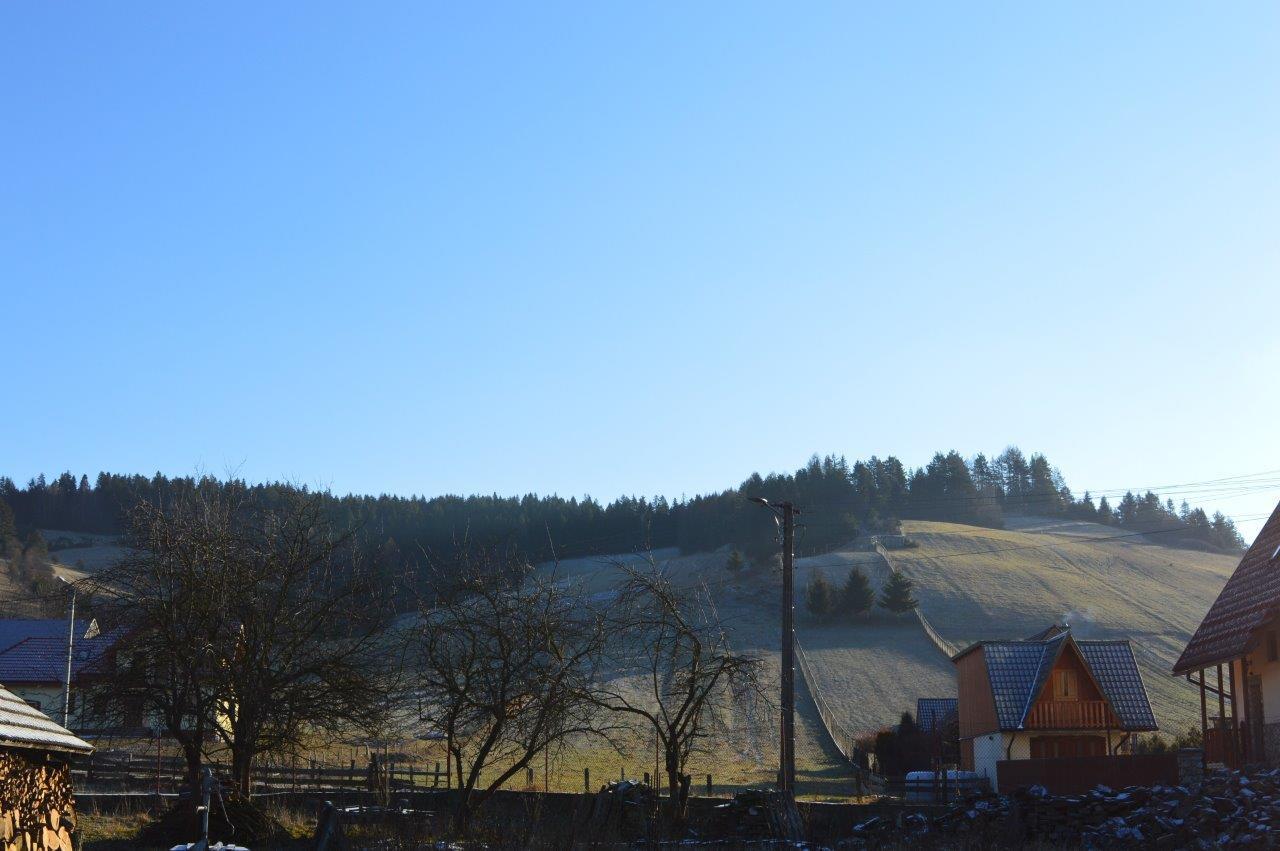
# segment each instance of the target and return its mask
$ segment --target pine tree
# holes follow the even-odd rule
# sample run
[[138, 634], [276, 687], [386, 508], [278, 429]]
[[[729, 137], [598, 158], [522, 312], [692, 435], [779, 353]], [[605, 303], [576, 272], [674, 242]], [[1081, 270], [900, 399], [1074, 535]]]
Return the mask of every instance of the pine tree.
[[815, 570], [810, 579], [806, 591], [806, 606], [809, 612], [818, 620], [823, 620], [830, 616], [835, 606], [835, 591], [821, 570]]
[[903, 614], [916, 608], [918, 601], [911, 595], [915, 584], [903, 574], [896, 570], [891, 572], [890, 576], [882, 588], [879, 603], [881, 607], [895, 614]]
[[876, 602], [876, 595], [867, 578], [857, 566], [851, 568], [841, 592], [840, 608], [846, 616], [851, 618], [863, 615], [870, 611]]
[[745, 565], [745, 561], [741, 552], [735, 548], [729, 554], [726, 560], [725, 568], [734, 574], [739, 574]]
[[1099, 501], [1097, 511], [1097, 522], [1104, 524], [1115, 524], [1115, 515], [1105, 494]]

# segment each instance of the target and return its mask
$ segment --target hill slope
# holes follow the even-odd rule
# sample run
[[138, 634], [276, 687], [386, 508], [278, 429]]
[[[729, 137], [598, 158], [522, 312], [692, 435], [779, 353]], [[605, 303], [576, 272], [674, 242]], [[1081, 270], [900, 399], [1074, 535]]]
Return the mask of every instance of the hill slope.
[[[1023, 518], [1006, 531], [944, 523], [906, 522], [903, 529], [919, 546], [890, 552], [889, 559], [915, 581], [922, 611], [946, 640], [960, 647], [978, 639], [1026, 637], [1051, 623], [1067, 621], [1082, 638], [1131, 638], [1161, 728], [1172, 733], [1183, 731], [1199, 717], [1196, 692], [1168, 673], [1172, 663], [1234, 567], [1236, 557], [1172, 548], [1095, 524]], [[811, 622], [800, 605], [797, 609], [797, 632], [826, 702], [849, 730], [870, 731], [895, 722], [903, 711], [914, 710], [916, 698], [955, 695], [954, 669], [948, 658], [927, 638], [916, 619], [878, 617], [859, 624], [822, 625]], [[666, 551], [653, 554], [689, 582], [707, 582], [739, 648], [757, 650], [769, 659], [770, 687], [775, 688], [780, 647], [777, 575], [728, 574], [723, 553], [685, 556]], [[799, 760], [815, 791], [829, 791], [839, 773], [838, 756], [827, 741], [803, 682], [797, 703]], [[839, 584], [852, 565], [858, 565], [878, 588], [890, 569], [879, 554], [849, 549], [797, 561], [797, 599], [803, 600], [803, 588], [817, 569]], [[749, 766], [729, 755], [734, 770], [717, 772], [743, 779], [755, 775], [767, 780], [776, 749], [772, 731], [756, 731], [750, 747], [726, 747], [725, 754], [750, 755]], [[590, 558], [561, 563], [555, 573], [586, 581], [593, 591], [606, 591], [614, 581], [608, 558]]]
[[1236, 557], [1165, 547], [1140, 537], [1121, 537], [1113, 528], [1084, 523], [1057, 524], [1047, 521], [1015, 531], [986, 530], [952, 524], [919, 522], [903, 524], [918, 548], [890, 552], [890, 559], [915, 581], [922, 609], [947, 640], [962, 646], [978, 639], [1027, 636], [1052, 622], [1069, 622], [1077, 636], [1088, 638], [1127, 638], [1132, 641], [1156, 715], [1164, 730], [1180, 732], [1198, 718], [1196, 695], [1185, 681], [1173, 678], [1168, 671], [1238, 561]]

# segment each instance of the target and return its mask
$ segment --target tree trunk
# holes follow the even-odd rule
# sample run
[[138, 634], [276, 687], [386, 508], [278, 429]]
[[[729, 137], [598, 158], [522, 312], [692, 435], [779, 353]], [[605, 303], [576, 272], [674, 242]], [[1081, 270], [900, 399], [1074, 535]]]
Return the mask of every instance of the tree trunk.
[[673, 747], [667, 749], [664, 754], [669, 796], [669, 814], [673, 835], [681, 835], [687, 820], [688, 785], [682, 772], [679, 757], [678, 750]]
[[252, 754], [245, 749], [232, 749], [232, 770], [233, 780], [238, 791], [246, 800], [251, 796], [252, 768]]
[[186, 766], [184, 782], [190, 789], [198, 789], [200, 776], [203, 765], [203, 758], [201, 745], [198, 735], [193, 733], [185, 733], [177, 737], [182, 750]]

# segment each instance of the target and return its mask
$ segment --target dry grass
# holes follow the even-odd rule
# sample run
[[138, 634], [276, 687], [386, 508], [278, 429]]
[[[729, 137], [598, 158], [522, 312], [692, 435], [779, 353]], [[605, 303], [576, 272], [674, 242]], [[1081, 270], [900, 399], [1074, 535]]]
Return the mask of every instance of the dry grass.
[[890, 554], [915, 581], [923, 612], [947, 639], [960, 646], [979, 639], [1026, 636], [1053, 622], [1069, 621], [1076, 636], [1087, 638], [1127, 638], [1132, 641], [1158, 721], [1169, 732], [1182, 731], [1198, 719], [1197, 695], [1184, 680], [1174, 679], [1168, 671], [1238, 561], [1236, 557], [1169, 548], [1137, 538], [1096, 539], [1117, 534], [1113, 528], [1083, 523], [1058, 524], [1047, 521], [1023, 531], [984, 530], [954, 524], [914, 522], [903, 526], [920, 547]]

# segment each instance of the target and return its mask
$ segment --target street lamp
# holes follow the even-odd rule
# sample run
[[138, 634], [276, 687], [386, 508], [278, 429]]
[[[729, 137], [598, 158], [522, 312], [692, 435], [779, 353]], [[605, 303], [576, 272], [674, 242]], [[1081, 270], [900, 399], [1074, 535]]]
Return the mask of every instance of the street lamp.
[[64, 717], [63, 726], [69, 729], [70, 692], [71, 686], [75, 620], [76, 590], [75, 585], [59, 574], [57, 578], [68, 586], [71, 592], [70, 622], [68, 634], [68, 641], [64, 703]]

